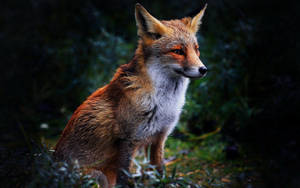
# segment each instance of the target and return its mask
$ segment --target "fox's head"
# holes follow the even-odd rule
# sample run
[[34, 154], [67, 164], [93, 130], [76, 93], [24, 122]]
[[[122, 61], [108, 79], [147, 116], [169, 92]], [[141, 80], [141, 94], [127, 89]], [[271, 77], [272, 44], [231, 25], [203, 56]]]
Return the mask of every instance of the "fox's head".
[[191, 78], [198, 78], [203, 76], [207, 73], [207, 69], [199, 58], [200, 54], [197, 41], [196, 35], [206, 8], [206, 6], [193, 18], [188, 17], [180, 19], [164, 21], [164, 20], [160, 21], [148, 13], [146, 9], [139, 4], [136, 4], [135, 12], [135, 16], [138, 29], [138, 35], [140, 38], [139, 45], [139, 49], [143, 55], [146, 63], [150, 66], [156, 66], [159, 68], [163, 69], [166, 74], [168, 73]]

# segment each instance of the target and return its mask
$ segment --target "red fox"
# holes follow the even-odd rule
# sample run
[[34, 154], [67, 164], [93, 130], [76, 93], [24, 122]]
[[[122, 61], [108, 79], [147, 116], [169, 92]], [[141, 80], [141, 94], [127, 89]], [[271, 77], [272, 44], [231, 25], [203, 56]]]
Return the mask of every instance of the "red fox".
[[112, 187], [117, 184], [127, 186], [128, 180], [124, 171], [129, 171], [132, 159], [139, 148], [150, 147], [150, 162], [162, 171], [164, 151], [164, 143], [178, 121], [182, 108], [185, 102], [185, 95], [189, 82], [189, 78], [199, 78], [205, 76], [207, 69], [199, 58], [200, 54], [198, 47], [196, 35], [200, 25], [206, 6], [193, 18], [188, 17], [180, 19], [165, 21], [160, 21], [148, 13], [146, 9], [139, 4], [135, 6], [135, 17], [138, 30], [139, 41], [134, 57], [130, 62], [119, 67], [109, 84], [99, 89], [89, 96], [77, 109], [72, 116], [64, 130], [56, 146], [54, 155], [57, 160], [63, 160], [69, 162], [77, 160], [87, 173], [105, 178], [102, 183], [104, 187]]

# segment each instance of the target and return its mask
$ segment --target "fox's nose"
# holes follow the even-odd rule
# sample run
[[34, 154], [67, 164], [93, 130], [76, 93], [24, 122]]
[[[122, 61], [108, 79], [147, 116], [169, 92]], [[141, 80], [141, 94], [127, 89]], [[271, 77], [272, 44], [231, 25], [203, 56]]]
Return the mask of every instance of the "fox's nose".
[[199, 69], [199, 72], [203, 75], [207, 72], [207, 68], [205, 66], [201, 66]]

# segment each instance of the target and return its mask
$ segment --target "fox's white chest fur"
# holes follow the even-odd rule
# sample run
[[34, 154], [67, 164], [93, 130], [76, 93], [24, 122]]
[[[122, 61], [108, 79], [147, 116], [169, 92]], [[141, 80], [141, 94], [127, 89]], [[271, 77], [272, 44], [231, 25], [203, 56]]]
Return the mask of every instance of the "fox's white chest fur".
[[155, 63], [148, 66], [148, 73], [152, 81], [153, 86], [155, 90], [153, 94], [144, 98], [143, 105], [150, 111], [145, 118], [145, 121], [139, 126], [138, 135], [145, 137], [153, 135], [159, 132], [167, 132], [167, 134], [170, 134], [178, 121], [183, 106], [185, 102], [185, 95], [189, 81], [189, 79], [175, 74], [168, 69], [164, 68], [161, 64], [157, 63], [156, 65]]

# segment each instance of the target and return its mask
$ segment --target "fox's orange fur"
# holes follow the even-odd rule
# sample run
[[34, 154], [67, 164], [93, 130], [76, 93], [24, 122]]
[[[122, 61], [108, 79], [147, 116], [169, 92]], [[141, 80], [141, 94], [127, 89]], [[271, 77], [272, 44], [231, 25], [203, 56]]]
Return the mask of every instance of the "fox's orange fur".
[[198, 30], [205, 8], [193, 18], [188, 18], [166, 21], [159, 21], [148, 13], [141, 5], [137, 4], [135, 13], [140, 40], [134, 57], [130, 63], [120, 66], [109, 84], [97, 90], [80, 105], [74, 113], [63, 132], [55, 148], [55, 156], [57, 160], [64, 160], [70, 162], [77, 159], [85, 172], [101, 179], [104, 187], [111, 187], [116, 184], [126, 185], [127, 179], [122, 169], [129, 171], [132, 157], [139, 148], [151, 146], [151, 163], [161, 170], [163, 164], [164, 144], [177, 122], [185, 99], [185, 94], [190, 78], [202, 77], [206, 73], [206, 69], [200, 60], [197, 41], [195, 35]]

